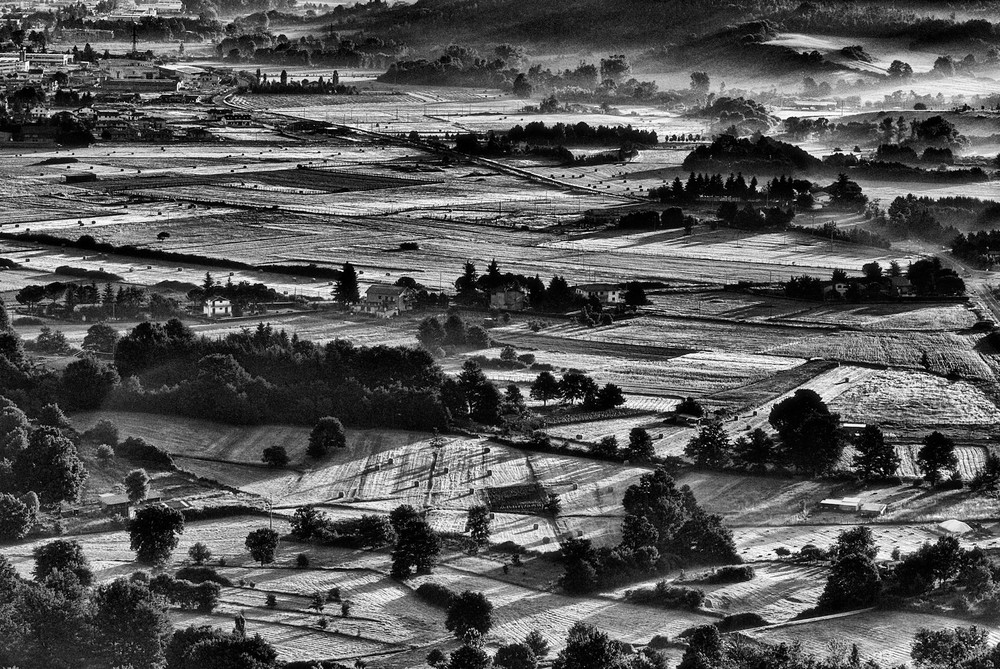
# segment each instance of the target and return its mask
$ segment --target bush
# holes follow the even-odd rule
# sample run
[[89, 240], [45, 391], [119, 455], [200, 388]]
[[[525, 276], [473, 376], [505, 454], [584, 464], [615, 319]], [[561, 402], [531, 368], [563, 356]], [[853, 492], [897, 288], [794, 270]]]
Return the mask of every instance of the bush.
[[625, 599], [631, 603], [650, 605], [665, 608], [682, 608], [692, 610], [698, 609], [703, 603], [705, 599], [704, 591], [690, 588], [669, 586], [666, 581], [659, 581], [654, 588], [643, 588], [625, 591]]
[[141, 461], [167, 469], [174, 470], [176, 466], [170, 454], [161, 448], [151, 444], [140, 438], [130, 437], [114, 447], [115, 455], [137, 461]]
[[269, 608], [275, 608], [277, 605], [276, 595], [273, 593], [268, 593], [266, 596], [265, 605]]
[[207, 582], [213, 582], [223, 586], [232, 586], [232, 582], [224, 576], [219, 574], [214, 568], [205, 566], [186, 566], [177, 571], [175, 576], [178, 580], [182, 580], [197, 584]]
[[454, 592], [445, 586], [431, 582], [427, 582], [420, 585], [416, 590], [415, 594], [421, 599], [429, 604], [443, 608], [448, 608], [455, 596]]
[[738, 583], [752, 580], [755, 576], [755, 570], [750, 566], [745, 565], [741, 566], [726, 566], [715, 570], [696, 582], [711, 584]]
[[83, 433], [83, 439], [92, 443], [101, 444], [107, 444], [113, 447], [119, 444], [120, 438], [119, 427], [113, 422], [106, 419], [102, 419], [96, 423], [93, 427]]
[[753, 613], [740, 613], [727, 616], [715, 624], [721, 633], [727, 633], [771, 624], [759, 614]]
[[517, 356], [517, 360], [529, 366], [535, 364], [536, 358], [534, 354], [529, 353], [525, 353]]
[[299, 568], [307, 568], [310, 564], [309, 556], [303, 553], [299, 553], [296, 558], [296, 566]]
[[35, 326], [44, 324], [44, 320], [34, 317], [19, 317], [12, 320], [12, 325], [23, 326]]
[[98, 446], [96, 452], [97, 458], [106, 463], [114, 459], [115, 454], [111, 445], [105, 443]]

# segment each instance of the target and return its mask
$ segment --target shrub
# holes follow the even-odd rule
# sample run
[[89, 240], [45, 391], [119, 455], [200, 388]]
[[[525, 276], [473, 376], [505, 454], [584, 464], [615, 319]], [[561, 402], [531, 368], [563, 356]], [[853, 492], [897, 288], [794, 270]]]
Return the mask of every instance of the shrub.
[[326, 602], [341, 602], [341, 595], [340, 588], [335, 586], [329, 589], [326, 596]]
[[626, 591], [625, 599], [631, 603], [650, 605], [666, 608], [682, 608], [692, 610], [699, 608], [705, 600], [705, 595], [703, 591], [689, 588], [669, 586], [666, 581], [659, 581], [654, 588], [642, 588]]
[[771, 624], [759, 614], [753, 613], [740, 613], [727, 616], [715, 624], [721, 633], [727, 633]]
[[265, 601], [265, 605], [269, 608], [275, 608], [277, 605], [276, 595], [273, 593], [267, 593]]
[[107, 463], [114, 459], [115, 454], [113, 448], [108, 444], [105, 443], [98, 446], [96, 453], [97, 457], [103, 462]]
[[150, 444], [141, 438], [129, 437], [113, 448], [115, 455], [133, 460], [145, 462], [167, 469], [176, 469], [175, 463], [169, 453], [161, 448]]
[[708, 574], [703, 578], [696, 581], [708, 584], [737, 583], [752, 580], [755, 576], [755, 570], [750, 566], [745, 565], [741, 566], [730, 566], [722, 567]]
[[[213, 582], [223, 586], [232, 586], [232, 582], [224, 576], [219, 574], [214, 568], [206, 566], [187, 566], [178, 570], [175, 575], [177, 579], [191, 582], [196, 584], [206, 582]], [[221, 564], [224, 559], [220, 558], [220, 566], [225, 566]]]
[[296, 558], [296, 566], [300, 568], [307, 568], [310, 564], [309, 556], [303, 553], [299, 553]]
[[203, 543], [197, 542], [189, 548], [188, 554], [192, 561], [197, 565], [201, 565], [210, 560], [212, 555], [211, 550]]
[[517, 356], [517, 360], [529, 366], [535, 364], [536, 358], [534, 354], [529, 353], [525, 353]]
[[420, 585], [416, 590], [415, 594], [420, 598], [429, 604], [443, 608], [449, 607], [453, 598], [455, 597], [455, 593], [447, 587], [437, 583], [427, 582]]
[[102, 419], [96, 423], [93, 427], [83, 433], [83, 438], [91, 443], [104, 444], [115, 446], [120, 442], [120, 435], [118, 426], [113, 422], [106, 419]]
[[19, 317], [12, 320], [12, 324], [18, 326], [35, 326], [44, 324], [44, 320], [34, 317]]

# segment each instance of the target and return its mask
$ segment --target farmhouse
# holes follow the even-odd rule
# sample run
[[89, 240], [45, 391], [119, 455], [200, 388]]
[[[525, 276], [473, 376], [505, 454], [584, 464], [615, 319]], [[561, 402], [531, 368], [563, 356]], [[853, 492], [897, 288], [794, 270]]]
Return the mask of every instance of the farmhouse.
[[914, 295], [913, 287], [908, 278], [900, 276], [901, 277], [887, 277], [885, 287], [889, 295], [893, 297], [908, 297]]
[[121, 515], [125, 516], [129, 515], [130, 504], [127, 496], [122, 494], [102, 494], [97, 497], [104, 512], [110, 515]]
[[512, 311], [521, 311], [528, 307], [528, 298], [523, 290], [516, 288], [504, 288], [491, 291], [490, 296], [490, 307], [498, 309]]
[[230, 300], [218, 299], [213, 299], [203, 304], [203, 311], [204, 315], [211, 318], [216, 317], [228, 317], [232, 315], [232, 306]]
[[823, 299], [838, 298], [843, 298], [847, 293], [849, 285], [846, 281], [839, 281], [835, 282], [831, 281], [827, 281], [822, 283]]
[[367, 290], [360, 309], [367, 313], [372, 313], [384, 317], [390, 317], [412, 309], [415, 293], [412, 289], [399, 286], [372, 285]]
[[582, 284], [574, 287], [575, 292], [579, 295], [586, 298], [595, 298], [603, 304], [618, 304], [623, 302], [621, 286], [615, 284], [594, 283], [590, 284]]

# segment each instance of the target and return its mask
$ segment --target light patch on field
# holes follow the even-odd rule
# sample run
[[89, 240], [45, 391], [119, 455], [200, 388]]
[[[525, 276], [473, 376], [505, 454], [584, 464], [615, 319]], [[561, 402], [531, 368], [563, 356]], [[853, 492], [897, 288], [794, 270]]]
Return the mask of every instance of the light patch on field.
[[[856, 643], [862, 659], [872, 659], [884, 666], [900, 666], [910, 661], [910, 652], [914, 635], [921, 629], [939, 630], [958, 626], [961, 621], [943, 616], [918, 613], [877, 610], [852, 615], [787, 625], [772, 629], [748, 630], [747, 635], [768, 643], [800, 643], [804, 651], [823, 657], [828, 655], [833, 644], [839, 644], [847, 653], [850, 643]], [[988, 642], [991, 646], [1000, 641], [1000, 634], [994, 629], [986, 627], [990, 637]]]
[[803, 566], [779, 563], [754, 565], [755, 577], [749, 581], [734, 584], [716, 585], [696, 584], [692, 586], [704, 591], [707, 596], [704, 608], [726, 615], [742, 613], [756, 613], [771, 623], [783, 622], [791, 619], [803, 611], [816, 605], [824, 587], [828, 569], [820, 566]]
[[833, 400], [831, 409], [840, 413], [843, 420], [849, 422], [902, 425], [909, 427], [916, 425], [937, 426], [969, 425], [992, 426], [1000, 421], [1000, 410], [979, 387], [965, 381], [951, 381], [941, 377], [921, 372], [908, 372], [896, 370], [881, 370], [861, 381]]

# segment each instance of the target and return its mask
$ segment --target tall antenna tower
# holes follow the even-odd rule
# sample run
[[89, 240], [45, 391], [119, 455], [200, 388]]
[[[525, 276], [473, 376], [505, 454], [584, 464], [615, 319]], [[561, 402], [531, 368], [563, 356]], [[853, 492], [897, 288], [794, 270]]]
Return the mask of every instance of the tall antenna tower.
[[132, 57], [138, 57], [137, 43], [138, 43], [136, 22], [133, 22], [132, 31]]

